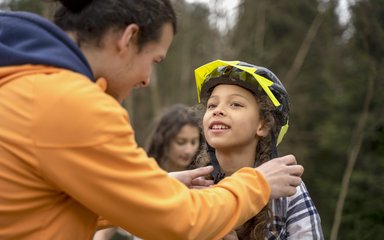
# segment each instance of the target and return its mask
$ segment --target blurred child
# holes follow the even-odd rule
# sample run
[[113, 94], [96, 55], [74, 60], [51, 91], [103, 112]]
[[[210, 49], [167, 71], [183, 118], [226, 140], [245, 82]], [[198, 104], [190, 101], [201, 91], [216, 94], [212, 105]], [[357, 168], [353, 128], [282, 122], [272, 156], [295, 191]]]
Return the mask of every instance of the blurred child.
[[156, 159], [161, 168], [169, 172], [180, 171], [193, 168], [192, 163], [196, 156], [200, 148], [202, 140], [202, 134], [199, 125], [199, 119], [194, 110], [187, 106], [182, 104], [175, 104], [165, 110], [158, 120], [149, 139], [147, 149], [148, 155]]

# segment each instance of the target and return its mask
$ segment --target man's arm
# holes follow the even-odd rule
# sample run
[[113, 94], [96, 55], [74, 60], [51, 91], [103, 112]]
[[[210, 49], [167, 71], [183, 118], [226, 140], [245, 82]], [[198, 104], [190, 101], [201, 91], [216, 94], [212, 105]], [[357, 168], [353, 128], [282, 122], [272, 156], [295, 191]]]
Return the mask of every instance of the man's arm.
[[188, 187], [197, 189], [204, 188], [208, 187], [214, 184], [213, 180], [207, 180], [205, 177], [213, 171], [213, 166], [204, 166], [206, 167], [202, 167], [190, 170], [181, 171], [173, 172], [169, 172], [168, 174], [173, 177], [177, 179]]
[[[44, 178], [88, 209], [132, 233], [145, 239], [155, 239], [161, 236], [165, 239], [218, 239], [260, 211], [270, 199], [271, 185], [273, 196], [276, 188], [280, 192], [288, 192], [290, 187], [280, 181], [295, 183], [290, 178], [298, 178], [282, 160], [276, 164], [256, 170], [252, 168], [245, 168], [238, 171], [218, 184], [205, 189], [190, 189], [161, 169], [154, 160], [148, 157], [144, 150], [137, 146], [133, 129], [129, 123], [125, 110], [106, 94], [80, 86], [83, 82], [76, 80], [72, 87], [67, 86], [64, 95], [70, 94], [71, 98], [53, 94], [52, 97], [61, 101], [41, 101], [40, 112], [36, 112], [34, 141], [36, 158], [39, 159], [39, 168]], [[58, 106], [51, 105], [57, 102], [61, 104]], [[273, 167], [281, 168], [278, 172]]]
[[[264, 177], [268, 183], [271, 189], [271, 198], [277, 198], [281, 197], [290, 196], [296, 193], [296, 187], [302, 182], [300, 177], [305, 169], [301, 165], [297, 165], [296, 158], [292, 155], [287, 155], [282, 157], [273, 159], [267, 162], [256, 168]], [[205, 166], [207, 167], [195, 168], [197, 169], [175, 172], [170, 172], [169, 175], [177, 179], [188, 187], [193, 188], [203, 188], [211, 186], [214, 182], [211, 180], [206, 180], [204, 177], [209, 174], [213, 171], [213, 166]]]

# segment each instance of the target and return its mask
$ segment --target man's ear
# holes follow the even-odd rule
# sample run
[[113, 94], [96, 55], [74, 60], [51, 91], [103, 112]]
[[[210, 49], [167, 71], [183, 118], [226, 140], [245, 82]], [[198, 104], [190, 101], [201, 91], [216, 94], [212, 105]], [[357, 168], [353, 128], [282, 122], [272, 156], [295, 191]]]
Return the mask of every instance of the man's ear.
[[139, 30], [139, 26], [136, 24], [129, 24], [124, 30], [120, 36], [117, 43], [118, 50], [119, 52], [123, 52], [127, 50], [130, 47], [132, 47], [137, 44], [137, 39]]

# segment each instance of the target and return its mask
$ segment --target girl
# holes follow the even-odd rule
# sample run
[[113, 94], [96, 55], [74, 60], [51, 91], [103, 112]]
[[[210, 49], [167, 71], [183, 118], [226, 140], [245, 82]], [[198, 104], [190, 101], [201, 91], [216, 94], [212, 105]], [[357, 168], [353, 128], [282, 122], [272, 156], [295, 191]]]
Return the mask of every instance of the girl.
[[[199, 100], [206, 106], [203, 122], [203, 128], [208, 147], [207, 151], [199, 157], [203, 165], [209, 157], [211, 163], [215, 168], [213, 176], [216, 183], [226, 176], [229, 176], [240, 168], [257, 166], [277, 156], [277, 145], [282, 139], [288, 128], [289, 108], [289, 102], [288, 95], [284, 87], [277, 77], [268, 69], [237, 61], [224, 61], [218, 60], [202, 66], [195, 70], [196, 80]], [[226, 238], [237, 239], [323, 239], [319, 215], [303, 183], [298, 188], [294, 196], [274, 199], [259, 213], [229, 235]]]
[[164, 112], [156, 123], [154, 130], [150, 136], [147, 149], [148, 155], [156, 159], [160, 167], [169, 172], [177, 171], [181, 171], [193, 168], [192, 163], [200, 149], [202, 139], [202, 135], [199, 124], [199, 119], [196, 113], [192, 109], [185, 105], [181, 104], [175, 104], [170, 107]]

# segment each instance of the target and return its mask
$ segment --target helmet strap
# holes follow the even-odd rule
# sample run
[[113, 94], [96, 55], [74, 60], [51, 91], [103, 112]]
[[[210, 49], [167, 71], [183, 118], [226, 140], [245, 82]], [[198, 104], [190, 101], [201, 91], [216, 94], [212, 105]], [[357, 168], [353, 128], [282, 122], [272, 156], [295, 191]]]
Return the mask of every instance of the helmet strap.
[[275, 134], [271, 133], [271, 159], [276, 158], [278, 157], [277, 148], [277, 139]]
[[225, 173], [223, 173], [221, 172], [221, 168], [219, 163], [216, 157], [215, 150], [213, 147], [208, 144], [207, 143], [208, 149], [209, 150], [207, 150], [209, 154], [211, 163], [214, 168], [214, 169], [211, 175], [213, 178], [215, 184], [217, 183], [225, 177]]

